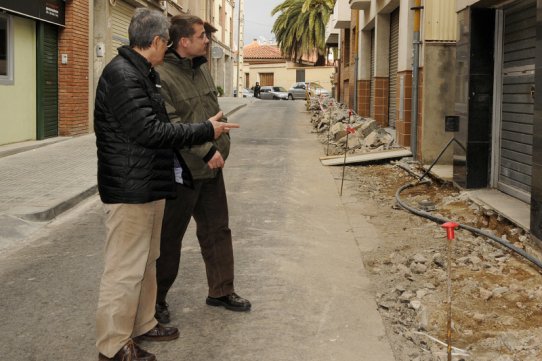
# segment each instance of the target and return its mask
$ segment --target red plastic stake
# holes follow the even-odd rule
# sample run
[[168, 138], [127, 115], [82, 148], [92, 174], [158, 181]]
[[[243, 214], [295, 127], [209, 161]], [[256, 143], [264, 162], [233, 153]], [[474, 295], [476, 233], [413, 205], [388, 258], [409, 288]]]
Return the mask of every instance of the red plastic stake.
[[447, 238], [448, 240], [452, 240], [455, 238], [454, 231], [460, 225], [454, 222], [447, 222], [443, 224], [442, 223], [441, 227], [446, 229], [447, 233]]
[[454, 232], [455, 228], [459, 227], [459, 224], [454, 222], [447, 222], [441, 225], [441, 227], [446, 229], [448, 242], [447, 243], [447, 302], [448, 306], [447, 329], [447, 360], [452, 361], [452, 339], [451, 334], [452, 330], [451, 326], [452, 320], [452, 310], [451, 306], [452, 300], [451, 275], [451, 242], [455, 237]]

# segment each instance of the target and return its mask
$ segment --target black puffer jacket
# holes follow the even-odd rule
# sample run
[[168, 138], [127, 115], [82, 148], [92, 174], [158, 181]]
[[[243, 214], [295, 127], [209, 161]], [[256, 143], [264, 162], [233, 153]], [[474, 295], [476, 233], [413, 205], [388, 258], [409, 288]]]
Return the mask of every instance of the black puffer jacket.
[[208, 121], [201, 124], [188, 125], [184, 124], [171, 124], [164, 107], [164, 102], [159, 92], [160, 84], [159, 77], [147, 60], [129, 47], [121, 47], [118, 54], [104, 69], [97, 88], [94, 115], [94, 128], [96, 135], [98, 162], [98, 189], [103, 203], [143, 203], [175, 196], [175, 184], [173, 170], [173, 149], [194, 144], [200, 144], [212, 140], [214, 135], [212, 124]]

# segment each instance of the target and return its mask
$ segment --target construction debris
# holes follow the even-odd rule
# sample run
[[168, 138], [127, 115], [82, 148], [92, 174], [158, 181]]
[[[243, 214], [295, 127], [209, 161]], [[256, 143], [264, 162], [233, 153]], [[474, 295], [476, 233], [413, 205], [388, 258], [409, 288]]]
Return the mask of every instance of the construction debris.
[[[341, 103], [332, 98], [325, 98], [311, 97], [307, 103], [307, 108], [312, 111], [311, 123], [313, 124], [314, 132], [319, 134], [319, 140], [326, 145], [327, 150], [326, 155], [337, 155], [344, 154], [345, 150], [347, 135], [348, 137], [348, 155], [354, 155], [384, 151], [392, 149], [405, 149], [396, 145], [394, 136], [384, 129], [380, 127], [375, 119], [361, 117]], [[408, 156], [411, 154], [401, 155]], [[347, 129], [351, 129], [350, 133]]]

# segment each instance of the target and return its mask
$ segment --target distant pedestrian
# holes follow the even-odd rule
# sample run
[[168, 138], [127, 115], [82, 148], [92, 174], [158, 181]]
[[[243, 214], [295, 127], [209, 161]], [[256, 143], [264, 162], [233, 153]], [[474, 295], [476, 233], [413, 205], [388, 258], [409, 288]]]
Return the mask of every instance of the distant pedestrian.
[[175, 339], [180, 335], [177, 328], [160, 326], [154, 318], [156, 290], [155, 262], [159, 255], [159, 238], [163, 214], [164, 198], [175, 196], [173, 167], [174, 157], [173, 147], [178, 148], [207, 142], [237, 126], [215, 121], [223, 117], [221, 112], [198, 124], [191, 125], [170, 123], [159, 91], [160, 81], [153, 67], [162, 62], [169, 38], [168, 30], [169, 22], [161, 13], [144, 8], [136, 10], [128, 29], [130, 46], [118, 48], [119, 53], [104, 69], [97, 88], [94, 116], [98, 161], [98, 187], [106, 215], [106, 231], [104, 272], [102, 277], [96, 318], [98, 359], [103, 361], [110, 360], [156, 360], [155, 356], [140, 348], [133, 339], [163, 341]]
[[260, 98], [260, 94], [261, 88], [259, 82], [256, 82], [256, 84], [254, 88], [254, 97], [259, 98]]
[[[197, 236], [206, 268], [208, 287], [207, 305], [221, 306], [234, 311], [249, 311], [251, 307], [250, 302], [236, 294], [234, 288], [234, 264], [231, 231], [229, 227], [228, 207], [225, 186], [222, 171], [230, 149], [230, 138], [228, 134], [224, 134], [216, 140], [188, 148], [179, 149], [183, 163], [177, 164], [177, 199], [167, 199], [162, 229], [160, 257], [157, 261], [157, 281], [158, 285], [156, 311], [156, 319], [162, 323], [170, 323], [170, 314], [166, 298], [168, 292], [177, 277], [180, 261], [182, 240], [192, 215], [197, 225]], [[219, 111], [216, 89], [205, 58], [209, 42], [204, 23], [200, 18], [192, 15], [178, 15], [171, 18], [170, 37], [173, 45], [165, 55], [164, 64], [157, 68], [162, 78], [162, 91], [169, 117], [173, 123], [198, 123], [209, 115]]]

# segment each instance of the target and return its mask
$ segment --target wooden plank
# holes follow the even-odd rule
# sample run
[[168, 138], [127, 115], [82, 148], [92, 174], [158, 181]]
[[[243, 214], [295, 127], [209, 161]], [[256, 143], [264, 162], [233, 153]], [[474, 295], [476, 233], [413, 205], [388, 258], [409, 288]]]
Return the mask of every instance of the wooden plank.
[[[372, 152], [359, 154], [347, 155], [346, 160], [346, 164], [351, 164], [368, 162], [372, 161], [389, 159], [407, 157], [412, 155], [411, 151], [403, 148], [401, 149], [396, 149], [376, 152]], [[335, 165], [343, 165], [344, 161], [344, 153], [343, 155], [339, 155], [332, 158], [330, 157], [322, 157], [321, 160], [322, 165], [330, 166]]]

